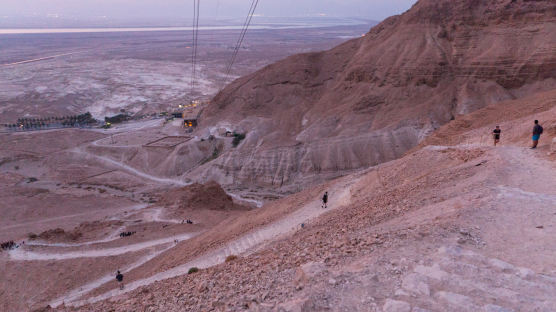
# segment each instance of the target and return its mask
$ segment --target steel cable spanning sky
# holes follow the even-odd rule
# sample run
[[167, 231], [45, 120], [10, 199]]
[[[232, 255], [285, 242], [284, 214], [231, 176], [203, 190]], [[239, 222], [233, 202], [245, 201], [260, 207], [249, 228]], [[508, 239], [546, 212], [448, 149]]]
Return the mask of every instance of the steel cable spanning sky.
[[[195, 91], [196, 81], [197, 76], [196, 74], [198, 47], [199, 30], [200, 8], [200, 0], [193, 0], [194, 7], [193, 11], [194, 13], [192, 29], [193, 38], [192, 41], [192, 66], [191, 89], [191, 95], [193, 95]], [[259, 3], [259, 0], [252, 0], [249, 10], [244, 22], [234, 50], [227, 66], [223, 86], [228, 81], [231, 71], [243, 42], [248, 29], [252, 21], [254, 14]]]
[[[196, 74], [198, 47], [199, 30], [200, 8], [200, 0], [193, 0], [194, 12], [192, 31], [192, 65], [191, 88], [191, 95], [193, 95], [195, 91], [196, 81], [197, 76]], [[252, 0], [248, 13], [246, 17], [235, 47], [227, 67], [223, 86], [228, 81], [231, 71], [243, 42], [248, 29], [252, 21], [254, 14], [259, 3], [259, 0]]]
[[239, 36], [233, 53], [229, 63], [226, 70], [226, 74], [224, 79], [224, 85], [228, 81], [233, 65], [236, 61], [239, 50], [240, 49], [244, 39], [257, 7], [260, 0], [252, 0], [251, 6], [248, 13], [246, 18], [241, 32]]
[[195, 93], [196, 77], [197, 58], [198, 44], [199, 26], [200, 4], [200, 0], [193, 0], [194, 7], [193, 11], [194, 13], [192, 31], [193, 35], [192, 44], [192, 66], [191, 87], [191, 94]]

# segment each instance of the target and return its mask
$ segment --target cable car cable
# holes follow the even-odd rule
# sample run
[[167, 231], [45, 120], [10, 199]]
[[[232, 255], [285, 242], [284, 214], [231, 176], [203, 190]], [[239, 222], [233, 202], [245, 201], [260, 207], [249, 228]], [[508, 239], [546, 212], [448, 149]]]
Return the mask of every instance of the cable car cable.
[[255, 11], [258, 5], [259, 0], [252, 0], [251, 6], [248, 14], [246, 18], [237, 42], [233, 53], [229, 63], [226, 69], [226, 73], [224, 82], [222, 88], [224, 87], [226, 82], [229, 78], [233, 65], [235, 62], [240, 49], [248, 29], [250, 25]]
[[229, 65], [226, 72], [226, 80], [228, 79], [231, 71], [231, 69], [237, 58], [240, 49], [244, 39], [246, 33], [250, 24], [255, 10], [257, 5], [258, 5], [259, 0], [253, 0], [248, 14], [244, 23], [244, 25], [241, 32]]
[[194, 8], [193, 12], [194, 14], [192, 29], [193, 36], [192, 43], [192, 66], [191, 87], [191, 93], [195, 92], [196, 78], [197, 57], [198, 47], [199, 21], [200, 9], [200, 0], [193, 0]]

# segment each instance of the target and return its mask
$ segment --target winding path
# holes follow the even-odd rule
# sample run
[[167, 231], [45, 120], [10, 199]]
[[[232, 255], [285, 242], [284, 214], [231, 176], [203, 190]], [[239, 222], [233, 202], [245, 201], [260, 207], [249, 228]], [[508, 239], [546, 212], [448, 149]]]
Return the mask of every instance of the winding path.
[[[3, 229], [10, 229], [15, 228], [32, 225], [33, 224], [37, 224], [55, 221], [77, 217], [93, 214], [104, 211], [101, 209], [97, 210], [81, 213], [50, 218], [27, 222], [11, 225], [2, 226]], [[139, 204], [123, 208], [119, 208], [114, 212], [139, 210], [147, 207], [147, 204]]]
[[190, 239], [198, 234], [182, 234], [159, 239], [118, 247], [98, 249], [86, 250], [61, 253], [52, 253], [34, 252], [21, 249], [16, 249], [9, 252], [10, 259], [14, 261], [47, 260], [63, 260], [81, 258], [92, 258], [114, 256], [121, 255], [126, 253], [138, 251], [152, 247], [170, 243], [172, 243], [176, 240], [180, 241]]
[[192, 184], [177, 179], [163, 178], [158, 177], [145, 173], [121, 162], [119, 162], [108, 157], [96, 155], [91, 153], [85, 152], [78, 148], [71, 151], [74, 153], [82, 154], [89, 158], [94, 158], [102, 162], [111, 166], [114, 166], [122, 170], [131, 174], [145, 179], [164, 184], [168, 184], [182, 186], [186, 186]]
[[[56, 307], [62, 304], [67, 302], [71, 302], [78, 299], [86, 294], [103, 285], [111, 281], [115, 278], [115, 273], [113, 274], [108, 274], [99, 278], [79, 287], [60, 297], [52, 301], [50, 304], [52, 307]], [[174, 246], [168, 246], [164, 248], [156, 251], [140, 259], [134, 263], [130, 265], [124, 270], [120, 271], [123, 273], [126, 273], [134, 269], [155, 258], [161, 254], [172, 248]]]
[[335, 208], [323, 209], [319, 200], [313, 201], [298, 210], [283, 218], [273, 223], [250, 232], [235, 240], [228, 242], [226, 245], [189, 262], [169, 270], [159, 273], [147, 278], [126, 283], [125, 290], [113, 289], [101, 295], [84, 300], [78, 301], [65, 300], [65, 305], [78, 306], [96, 302], [124, 293], [129, 292], [143, 286], [151, 284], [157, 281], [163, 280], [187, 274], [190, 268], [194, 267], [201, 268], [207, 268], [224, 262], [227, 256], [232, 255], [238, 255], [248, 253], [253, 250], [258, 246], [267, 242], [272, 241], [289, 234], [299, 229], [302, 223], [307, 223], [321, 215], [333, 209], [337, 209], [350, 203], [351, 197], [351, 191], [350, 186], [357, 181], [352, 180], [347, 184], [336, 185], [329, 192], [334, 195], [330, 198], [329, 206]]
[[[79, 147], [72, 150], [72, 152], [84, 155], [88, 157], [94, 158], [102, 162], [111, 166], [114, 166], [126, 172], [139, 177], [159, 183], [181, 186], [187, 186], [192, 184], [192, 182], [185, 182], [179, 179], [164, 178], [151, 175], [128, 165], [120, 161], [117, 161], [108, 157], [98, 155], [85, 151], [80, 147]], [[237, 201], [255, 204], [259, 209], [264, 205], [263, 201], [252, 199], [244, 198], [239, 195], [231, 193], [226, 193]], [[101, 142], [109, 138], [103, 138], [90, 143], [94, 146], [107, 147], [117, 147], [121, 148], [135, 146], [133, 145], [120, 145], [102, 144]], [[149, 122], [140, 127], [131, 127], [126, 131], [117, 133], [116, 135], [154, 126], [156, 122]]]
[[[98, 296], [77, 301], [70, 302], [70, 305], [77, 306], [104, 300], [120, 294], [132, 291], [140, 287], [162, 280], [185, 275], [191, 267], [206, 268], [224, 262], [227, 256], [232, 255], [246, 254], [254, 250], [258, 246], [293, 232], [299, 228], [301, 223], [306, 223], [327, 211], [320, 207], [320, 202], [313, 201], [284, 218], [246, 234], [238, 239], [231, 241], [224, 246], [189, 262], [169, 270], [159, 273], [147, 278], [133, 281], [127, 284], [125, 290], [113, 289]], [[539, 201], [545, 203], [556, 203], [556, 194], [551, 191], [556, 186], [553, 171], [549, 170], [550, 165], [536, 156], [527, 149], [516, 147], [500, 147], [495, 150], [495, 157], [501, 157], [506, 163], [506, 174], [500, 177], [499, 186], [492, 188], [493, 194], [499, 194], [504, 197], [517, 197], [535, 202]], [[351, 180], [350, 184], [337, 184], [330, 191], [332, 195], [330, 206], [337, 208], [350, 203], [351, 196], [350, 185], [356, 182]], [[481, 146], [473, 145], [463, 145], [452, 147], [430, 147], [434, 149], [455, 148], [461, 149], [481, 148]], [[518, 222], [519, 220], [509, 220], [505, 222]], [[527, 175], [528, 179], [523, 179], [523, 175]], [[519, 224], [514, 224], [509, 230]], [[532, 190], [539, 190], [539, 193]]]
[[120, 239], [119, 234], [125, 230], [126, 226], [121, 226], [110, 235], [104, 239], [79, 243], [67, 244], [69, 243], [48, 243], [40, 241], [29, 241], [25, 244], [28, 246], [52, 247], [66, 247], [66, 248], [86, 246], [110, 242]]

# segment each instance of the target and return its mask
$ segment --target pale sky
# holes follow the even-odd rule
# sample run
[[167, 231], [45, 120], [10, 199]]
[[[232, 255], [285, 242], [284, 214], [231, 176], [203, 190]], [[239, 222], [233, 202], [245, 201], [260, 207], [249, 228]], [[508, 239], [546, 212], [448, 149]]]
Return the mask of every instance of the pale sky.
[[[147, 19], [152, 20], [168, 18], [189, 18], [192, 14], [193, 0], [0, 0], [0, 18], [14, 18], [20, 16], [31, 16], [55, 18], [94, 19], [101, 17], [129, 20], [134, 19]], [[401, 13], [409, 9], [417, 0], [260, 0], [256, 14], [261, 14], [265, 16], [292, 17], [314, 16], [321, 14], [337, 17], [359, 17], [372, 20], [381, 20], [389, 16]], [[240, 17], [245, 16], [249, 9], [251, 0], [201, 0], [201, 17], [211, 18]]]

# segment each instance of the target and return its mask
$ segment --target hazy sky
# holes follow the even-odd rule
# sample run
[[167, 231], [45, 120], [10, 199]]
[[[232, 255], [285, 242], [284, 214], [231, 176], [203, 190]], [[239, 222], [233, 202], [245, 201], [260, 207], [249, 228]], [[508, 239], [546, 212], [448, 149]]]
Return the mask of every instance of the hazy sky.
[[[35, 15], [41, 17], [48, 16], [52, 18], [65, 17], [89, 19], [104, 16], [113, 19], [136, 19], [189, 18], [192, 14], [193, 0], [0, 0], [0, 18]], [[258, 9], [256, 13], [266, 16], [285, 16], [298, 17], [322, 13], [329, 16], [346, 17], [362, 17], [377, 20], [381, 20], [391, 15], [400, 13], [410, 8], [417, 0], [260, 0]], [[251, 0], [201, 0], [201, 17], [237, 17], [244, 16], [249, 9]]]

